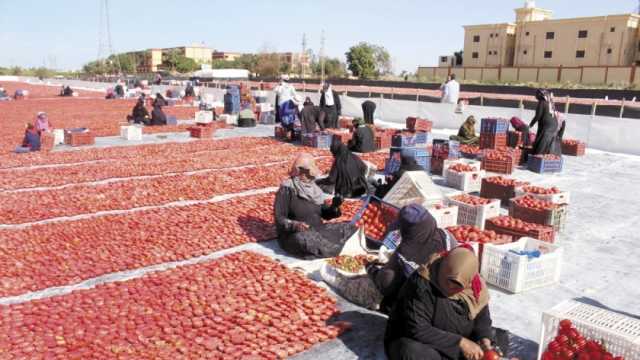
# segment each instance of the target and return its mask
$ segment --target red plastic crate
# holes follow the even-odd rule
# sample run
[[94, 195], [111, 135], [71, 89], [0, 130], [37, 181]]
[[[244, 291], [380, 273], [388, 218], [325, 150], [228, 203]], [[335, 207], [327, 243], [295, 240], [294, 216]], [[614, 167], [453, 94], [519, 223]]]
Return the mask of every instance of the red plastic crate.
[[408, 117], [406, 120], [406, 127], [409, 131], [416, 132], [414, 131], [419, 131], [432, 132], [433, 122], [429, 120], [415, 117]]
[[514, 229], [498, 225], [497, 222], [502, 219], [506, 219], [511, 217], [500, 217], [487, 220], [485, 226], [485, 230], [492, 230], [498, 234], [512, 237], [512, 241], [516, 241], [523, 237], [529, 237], [553, 244], [555, 240], [555, 230], [550, 226], [524, 222], [525, 224], [536, 228], [535, 229], [531, 229], [527, 232]]
[[510, 204], [509, 211], [510, 216], [527, 222], [544, 225], [552, 226], [555, 231], [563, 231], [566, 224], [568, 209], [568, 205], [559, 205], [555, 208], [551, 210], [543, 209], [534, 209], [518, 205], [512, 200]]
[[191, 137], [196, 138], [211, 138], [213, 135], [215, 129], [211, 126], [196, 126], [194, 127], [190, 127], [189, 129]]
[[375, 136], [374, 140], [376, 147], [376, 149], [380, 150], [381, 149], [386, 149], [391, 147], [391, 140], [392, 138], [390, 133], [376, 133]]
[[516, 189], [529, 184], [526, 182], [520, 182], [513, 185], [500, 185], [493, 182], [489, 181], [490, 178], [484, 178], [482, 181], [480, 195], [482, 198], [493, 199], [499, 199], [504, 205], [508, 204], [509, 200], [516, 197]]
[[492, 133], [482, 133], [480, 136], [480, 149], [494, 149], [507, 146], [507, 133], [490, 134]]
[[562, 144], [562, 154], [564, 155], [575, 156], [584, 156], [586, 151], [586, 143], [582, 142], [580, 142], [576, 143], [578, 144], [568, 143], [566, 139]]
[[485, 158], [482, 159], [482, 168], [486, 171], [497, 173], [506, 174], [511, 174], [513, 171], [513, 159], [510, 155], [506, 159], [502, 160], [493, 160]]
[[91, 145], [95, 143], [95, 137], [90, 131], [84, 132], [77, 132], [65, 131], [65, 144], [75, 147], [76, 146], [82, 146]]

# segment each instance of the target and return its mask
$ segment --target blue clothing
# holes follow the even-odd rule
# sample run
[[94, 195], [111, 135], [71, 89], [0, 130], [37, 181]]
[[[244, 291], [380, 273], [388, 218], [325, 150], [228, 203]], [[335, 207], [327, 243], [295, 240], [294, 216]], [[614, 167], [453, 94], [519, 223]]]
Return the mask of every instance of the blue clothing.
[[296, 116], [296, 106], [292, 100], [288, 100], [280, 105], [280, 118], [283, 125], [291, 125], [295, 122]]
[[30, 151], [40, 151], [41, 145], [40, 137], [37, 132], [28, 131], [25, 133], [25, 137], [24, 144], [32, 150]]

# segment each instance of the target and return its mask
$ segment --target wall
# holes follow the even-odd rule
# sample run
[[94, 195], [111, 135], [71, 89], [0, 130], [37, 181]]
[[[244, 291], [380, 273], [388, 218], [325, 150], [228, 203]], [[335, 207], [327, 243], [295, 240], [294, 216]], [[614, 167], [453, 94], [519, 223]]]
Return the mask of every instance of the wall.
[[[496, 67], [469, 67], [465, 68], [451, 68], [451, 72], [455, 73], [460, 80], [477, 81], [528, 82], [553, 83], [558, 83], [558, 77], [559, 67], [533, 67], [511, 68], [504, 67], [500, 69]], [[631, 81], [631, 76], [633, 72], [633, 67], [617, 67], [619, 66], [603, 67], [562, 67], [560, 83], [607, 84], [613, 84], [617, 85], [635, 83], [640, 83], [640, 72], [636, 71], [633, 81]], [[445, 78], [450, 68], [419, 67], [418, 74], [429, 80], [441, 80]]]

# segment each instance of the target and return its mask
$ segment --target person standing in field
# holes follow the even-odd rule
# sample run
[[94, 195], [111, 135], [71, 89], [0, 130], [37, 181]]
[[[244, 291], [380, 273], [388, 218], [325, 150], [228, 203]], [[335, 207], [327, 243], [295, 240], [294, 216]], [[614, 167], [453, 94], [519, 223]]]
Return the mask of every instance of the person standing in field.
[[456, 74], [452, 74], [448, 77], [448, 81], [444, 83], [441, 87], [442, 95], [441, 102], [451, 104], [457, 104], [459, 99], [460, 91], [460, 84], [456, 80]]

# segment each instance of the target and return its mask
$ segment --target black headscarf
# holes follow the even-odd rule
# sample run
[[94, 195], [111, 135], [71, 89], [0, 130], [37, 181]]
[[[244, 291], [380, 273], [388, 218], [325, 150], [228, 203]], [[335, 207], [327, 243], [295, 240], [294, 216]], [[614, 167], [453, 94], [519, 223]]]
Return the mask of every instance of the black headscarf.
[[445, 250], [445, 240], [446, 236], [442, 230], [438, 229], [436, 220], [423, 206], [416, 204], [412, 204], [402, 208], [400, 212], [397, 226], [399, 226], [402, 241], [397, 250], [405, 259], [412, 261], [419, 265], [427, 262], [432, 255]]
[[352, 193], [357, 189], [367, 185], [365, 180], [366, 166], [362, 160], [352, 153], [338, 138], [334, 137], [330, 146], [330, 150], [335, 159], [330, 173], [329, 178], [335, 186], [335, 194], [348, 195]]

